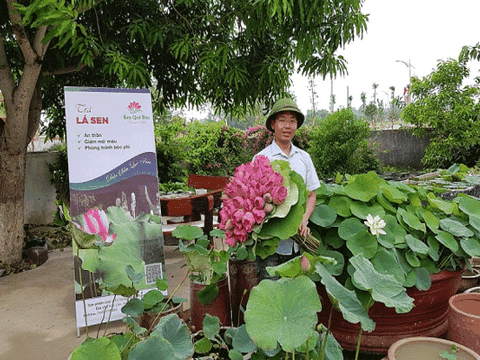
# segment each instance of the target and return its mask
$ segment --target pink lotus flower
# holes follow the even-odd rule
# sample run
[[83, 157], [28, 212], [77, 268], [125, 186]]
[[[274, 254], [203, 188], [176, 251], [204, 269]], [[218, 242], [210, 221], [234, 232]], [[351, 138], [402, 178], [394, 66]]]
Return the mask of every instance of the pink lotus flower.
[[285, 186], [281, 185], [274, 188], [272, 192], [273, 203], [276, 205], [280, 205], [285, 199], [288, 193], [288, 192]]
[[221, 219], [219, 228], [225, 231], [225, 241], [229, 246], [234, 246], [240, 242], [245, 242], [249, 237], [255, 224], [263, 224], [267, 215], [272, 213], [274, 209], [272, 202], [277, 205], [282, 203], [285, 199], [287, 195], [287, 188], [283, 185], [283, 178], [281, 174], [273, 170], [269, 159], [265, 156], [256, 156], [254, 161], [243, 164], [236, 168], [235, 175], [225, 187], [225, 191], [222, 197], [223, 203], [223, 207], [219, 214]]
[[95, 209], [90, 209], [83, 216], [84, 229], [77, 225], [81, 230], [91, 235], [95, 234], [100, 236], [105, 245], [110, 245], [115, 239], [118, 234], [109, 234], [109, 221], [104, 211]]

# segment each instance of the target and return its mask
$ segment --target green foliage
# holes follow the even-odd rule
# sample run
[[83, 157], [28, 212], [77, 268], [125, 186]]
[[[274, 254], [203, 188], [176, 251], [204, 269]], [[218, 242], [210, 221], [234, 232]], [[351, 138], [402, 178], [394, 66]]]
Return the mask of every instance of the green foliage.
[[462, 82], [468, 77], [470, 73], [465, 61], [452, 60], [440, 61], [434, 71], [423, 79], [413, 78], [411, 89], [411, 93], [415, 100], [404, 109], [402, 116], [405, 122], [415, 125], [411, 132], [417, 136], [423, 136], [428, 128], [430, 136], [430, 144], [425, 150], [425, 155], [422, 161], [427, 167], [442, 168], [447, 168], [454, 163], [462, 163], [473, 167], [480, 157], [480, 123], [478, 115], [480, 110], [479, 98], [480, 90], [477, 86], [462, 86]]
[[70, 199], [69, 183], [68, 172], [68, 166], [67, 149], [65, 145], [62, 145], [58, 150], [57, 154], [58, 154], [56, 162], [47, 164], [51, 176], [50, 183], [55, 187], [56, 193], [56, 199], [60, 201], [64, 202], [68, 204]]
[[187, 151], [183, 134], [185, 131], [185, 127], [181, 118], [175, 118], [168, 122], [163, 122], [155, 124], [156, 149], [158, 169], [158, 178], [160, 183], [167, 183], [186, 182], [188, 174], [185, 164], [187, 157]]
[[188, 156], [187, 160], [190, 173], [205, 175], [222, 176], [233, 176], [235, 169], [241, 164], [251, 160], [253, 155], [248, 151], [242, 131], [235, 128], [226, 126], [223, 122], [217, 123], [209, 123], [205, 124], [195, 121], [187, 125], [187, 137], [185, 140]]
[[336, 172], [353, 174], [379, 169], [379, 163], [376, 158], [369, 142], [371, 135], [371, 131], [366, 121], [357, 118], [350, 109], [344, 109], [334, 113], [321, 122], [310, 134], [309, 151], [316, 169], [319, 178], [323, 179], [335, 176]]

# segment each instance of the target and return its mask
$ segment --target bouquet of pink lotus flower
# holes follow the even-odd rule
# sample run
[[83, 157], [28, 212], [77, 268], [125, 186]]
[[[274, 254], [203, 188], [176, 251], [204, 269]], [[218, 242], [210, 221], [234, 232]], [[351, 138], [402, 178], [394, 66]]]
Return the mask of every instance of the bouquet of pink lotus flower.
[[236, 170], [233, 178], [225, 187], [225, 192], [223, 196], [223, 206], [220, 212], [220, 229], [225, 231], [225, 243], [234, 249], [237, 259], [254, 259], [257, 255], [263, 258], [274, 253], [278, 246], [279, 240], [294, 236], [297, 232], [303, 216], [308, 192], [301, 176], [292, 170], [287, 161], [277, 160], [270, 162], [266, 156], [257, 156], [254, 161], [240, 165]]

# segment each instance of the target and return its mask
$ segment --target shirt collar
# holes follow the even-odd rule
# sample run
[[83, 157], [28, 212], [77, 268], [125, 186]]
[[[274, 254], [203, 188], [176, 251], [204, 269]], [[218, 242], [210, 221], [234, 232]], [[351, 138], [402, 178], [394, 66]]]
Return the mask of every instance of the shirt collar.
[[[278, 155], [289, 158], [286, 155], [278, 145], [274, 139], [272, 143], [273, 151], [273, 155]], [[297, 147], [291, 142], [290, 141], [291, 146], [290, 157], [291, 157], [299, 151], [298, 147]]]

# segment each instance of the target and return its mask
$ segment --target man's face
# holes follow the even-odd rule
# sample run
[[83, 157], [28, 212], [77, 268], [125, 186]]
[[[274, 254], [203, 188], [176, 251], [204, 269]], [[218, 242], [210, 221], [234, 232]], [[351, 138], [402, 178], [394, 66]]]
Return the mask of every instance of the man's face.
[[297, 127], [297, 121], [296, 112], [286, 111], [285, 112], [281, 112], [277, 114], [274, 120], [272, 120], [272, 127], [274, 131], [275, 137], [278, 141], [285, 142], [290, 142], [293, 138], [295, 134]]

